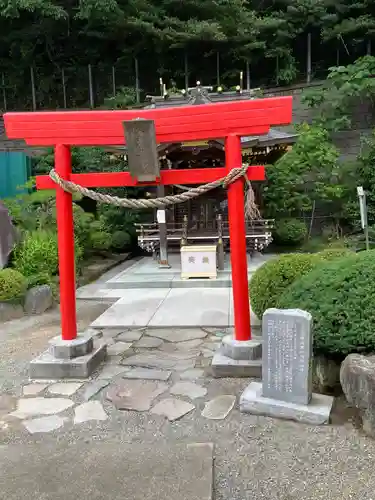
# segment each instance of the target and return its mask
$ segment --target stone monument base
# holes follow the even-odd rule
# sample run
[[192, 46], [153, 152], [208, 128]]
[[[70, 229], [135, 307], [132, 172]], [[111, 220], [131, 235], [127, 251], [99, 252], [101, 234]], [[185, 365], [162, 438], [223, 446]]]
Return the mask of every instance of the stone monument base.
[[102, 341], [94, 340], [92, 336], [88, 335], [78, 335], [76, 339], [69, 341], [64, 341], [59, 336], [51, 340], [49, 349], [30, 362], [29, 371], [30, 379], [43, 379], [47, 380], [64, 379], [72, 379], [86, 378], [90, 376], [92, 372], [96, 370], [100, 363], [106, 358], [107, 348], [106, 344]]
[[255, 339], [248, 341], [237, 341], [230, 335], [223, 338], [220, 346], [218, 352], [214, 355], [211, 366], [213, 376], [217, 378], [236, 377], [245, 377], [260, 378], [262, 374], [262, 344], [260, 339]]
[[262, 397], [262, 383], [251, 382], [240, 397], [240, 412], [269, 416], [277, 418], [292, 420], [303, 423], [315, 425], [320, 425], [328, 423], [333, 403], [333, 397], [325, 395], [313, 393], [311, 401], [308, 405], [297, 404], [279, 400]]

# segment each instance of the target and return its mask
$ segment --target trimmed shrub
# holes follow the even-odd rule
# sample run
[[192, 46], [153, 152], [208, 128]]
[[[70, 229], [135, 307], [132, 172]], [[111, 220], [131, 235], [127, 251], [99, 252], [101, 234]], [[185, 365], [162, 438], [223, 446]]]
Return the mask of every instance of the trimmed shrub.
[[98, 220], [93, 221], [90, 226], [90, 245], [92, 250], [97, 251], [104, 251], [108, 250], [111, 246], [112, 236], [107, 230], [106, 221], [104, 217], [100, 216]]
[[111, 245], [111, 237], [110, 233], [99, 231], [90, 234], [90, 238], [91, 244], [92, 249], [96, 251], [105, 251], [109, 249]]
[[331, 261], [337, 259], [354, 255], [354, 252], [348, 249], [342, 248], [329, 248], [322, 251], [317, 254], [323, 261]]
[[317, 254], [286, 254], [267, 262], [256, 271], [251, 278], [250, 287], [250, 297], [252, 309], [260, 319], [266, 309], [272, 307], [276, 307], [276, 303], [280, 295], [284, 293], [285, 289], [297, 279], [311, 271], [320, 260]]
[[112, 236], [111, 247], [116, 250], [122, 250], [126, 248], [131, 247], [130, 246], [132, 242], [132, 238], [130, 234], [128, 232], [124, 231], [115, 231]]
[[0, 270], [0, 302], [10, 301], [9, 302], [21, 300], [25, 293], [27, 289], [27, 279], [19, 272], [13, 269], [8, 268]]
[[58, 269], [58, 254], [57, 235], [48, 231], [35, 231], [27, 234], [19, 246], [15, 250], [14, 265], [17, 270], [21, 272], [24, 276], [29, 277], [43, 273], [51, 276], [57, 273]]
[[306, 226], [304, 222], [297, 219], [283, 219], [276, 222], [275, 230], [273, 235], [275, 242], [282, 245], [286, 245], [295, 246], [300, 244], [306, 239], [307, 235], [307, 230]]
[[351, 353], [370, 353], [375, 351], [375, 316], [374, 312], [375, 294], [375, 250], [371, 250], [340, 259], [325, 263], [293, 283], [279, 298], [277, 307], [286, 308], [300, 308], [311, 313], [314, 321], [314, 353], [335, 356], [340, 359]]

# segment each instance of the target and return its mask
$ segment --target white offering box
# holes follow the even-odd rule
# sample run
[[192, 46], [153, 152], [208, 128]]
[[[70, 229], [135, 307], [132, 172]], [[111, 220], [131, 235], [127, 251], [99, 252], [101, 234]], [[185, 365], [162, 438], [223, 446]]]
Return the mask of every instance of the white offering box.
[[181, 247], [181, 279], [198, 278], [210, 278], [212, 279], [217, 278], [217, 260], [216, 262], [217, 249], [216, 245], [189, 245]]

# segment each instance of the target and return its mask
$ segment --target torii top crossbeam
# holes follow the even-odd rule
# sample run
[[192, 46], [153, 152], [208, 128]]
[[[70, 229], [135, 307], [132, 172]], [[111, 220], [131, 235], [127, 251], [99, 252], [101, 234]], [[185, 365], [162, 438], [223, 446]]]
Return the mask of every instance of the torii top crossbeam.
[[[82, 111], [6, 113], [3, 118], [8, 139], [24, 139], [28, 145], [51, 146], [55, 148], [55, 169], [61, 178], [73, 181], [86, 187], [133, 186], [140, 184], [128, 172], [72, 174], [71, 146], [95, 146], [124, 144], [123, 122], [140, 118], [154, 120], [156, 131], [156, 139], [158, 143], [184, 142], [203, 139], [225, 139], [226, 168], [177, 170], [161, 171], [160, 178], [147, 184], [196, 184], [210, 182], [224, 176], [234, 168], [242, 165], [240, 137], [266, 134], [272, 125], [290, 124], [292, 117], [292, 97], [274, 98], [160, 109], [113, 111]], [[37, 188], [42, 189], [56, 188], [57, 225], [58, 233], [62, 340], [71, 340], [77, 337], [75, 291], [74, 237], [73, 223], [72, 196], [58, 187], [46, 176], [37, 177]], [[239, 179], [228, 186], [228, 205], [234, 308], [235, 336], [237, 340], [250, 340], [250, 313], [248, 295], [247, 259], [246, 253], [243, 179]], [[264, 180], [264, 166], [248, 168], [248, 180]]]

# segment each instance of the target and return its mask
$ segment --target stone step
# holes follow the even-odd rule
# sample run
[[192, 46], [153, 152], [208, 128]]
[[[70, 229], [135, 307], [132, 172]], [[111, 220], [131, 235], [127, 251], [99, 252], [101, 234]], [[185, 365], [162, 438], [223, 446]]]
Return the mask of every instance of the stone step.
[[232, 281], [230, 277], [215, 279], [192, 279], [184, 280], [172, 277], [169, 278], [153, 280], [152, 277], [133, 277], [122, 281], [112, 282], [108, 282], [104, 285], [107, 289], [116, 290], [146, 288], [184, 288], [188, 289], [195, 288], [232, 288]]
[[[5, 445], [0, 448], [0, 485], [3, 499], [24, 500], [26, 491], [28, 500], [63, 500], [70, 499], [91, 500], [96, 497], [105, 500], [169, 500], [178, 498], [180, 500], [213, 500], [213, 445], [209, 443], [173, 444], [157, 443], [127, 443], [116, 438], [115, 440], [106, 439], [104, 443], [93, 440], [71, 444], [67, 443], [43, 441], [30, 445]], [[46, 469], [47, 462], [50, 466]]]

